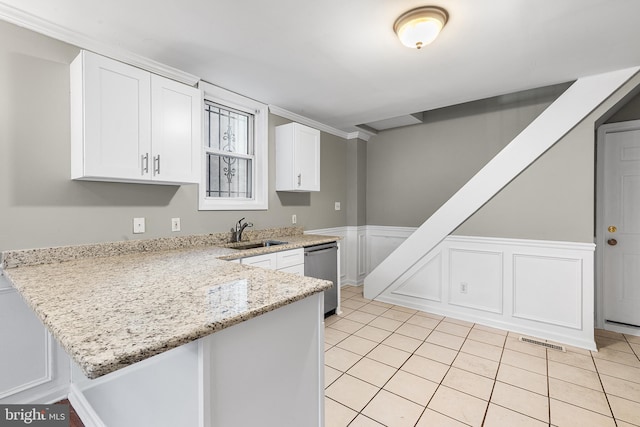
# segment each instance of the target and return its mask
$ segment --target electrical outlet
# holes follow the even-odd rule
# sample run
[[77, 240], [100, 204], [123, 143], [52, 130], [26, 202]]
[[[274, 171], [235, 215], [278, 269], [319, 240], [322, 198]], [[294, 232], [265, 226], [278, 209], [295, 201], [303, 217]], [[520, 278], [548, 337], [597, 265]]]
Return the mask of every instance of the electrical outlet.
[[292, 224], [296, 224], [297, 222], [297, 217], [294, 213], [291, 218], [291, 220]]
[[335, 209], [336, 211], [340, 211], [341, 209], [341, 203], [339, 202], [335, 202]]
[[461, 282], [460, 285], [460, 292], [464, 294], [466, 294], [468, 291], [468, 283], [464, 282]]
[[133, 232], [134, 234], [138, 234], [145, 233], [145, 218], [134, 218], [133, 221]]
[[171, 229], [173, 232], [177, 232], [181, 230], [181, 223], [180, 218], [172, 218], [171, 221]]

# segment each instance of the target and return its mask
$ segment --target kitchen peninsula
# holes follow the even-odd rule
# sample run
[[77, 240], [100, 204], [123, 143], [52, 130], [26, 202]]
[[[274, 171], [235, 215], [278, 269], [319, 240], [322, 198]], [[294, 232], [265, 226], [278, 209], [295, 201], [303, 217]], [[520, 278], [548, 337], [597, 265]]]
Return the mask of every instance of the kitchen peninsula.
[[247, 255], [290, 249], [337, 240], [333, 237], [304, 235], [295, 232], [278, 238], [289, 242], [281, 246], [240, 251], [229, 248], [215, 235], [111, 243], [60, 248], [4, 252], [2, 259], [3, 272], [74, 361], [69, 397], [87, 425], [222, 426], [323, 426], [323, 329], [322, 291], [332, 286], [330, 282], [228, 262]]

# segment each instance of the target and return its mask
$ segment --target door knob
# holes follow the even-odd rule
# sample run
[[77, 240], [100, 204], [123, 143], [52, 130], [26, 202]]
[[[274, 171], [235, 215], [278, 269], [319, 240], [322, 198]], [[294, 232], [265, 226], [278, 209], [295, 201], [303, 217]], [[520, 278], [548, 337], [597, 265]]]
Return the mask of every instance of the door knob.
[[609, 245], [613, 246], [617, 245], [617, 240], [615, 239], [608, 239], [607, 242]]

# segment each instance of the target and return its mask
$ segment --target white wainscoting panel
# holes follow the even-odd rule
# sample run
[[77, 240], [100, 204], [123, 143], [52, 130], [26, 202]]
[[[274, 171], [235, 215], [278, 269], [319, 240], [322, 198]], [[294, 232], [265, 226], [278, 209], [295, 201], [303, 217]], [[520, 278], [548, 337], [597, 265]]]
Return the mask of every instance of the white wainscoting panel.
[[501, 314], [503, 310], [503, 254], [499, 252], [472, 250], [450, 249], [449, 254], [449, 303], [454, 305]]
[[406, 280], [402, 280], [402, 284], [391, 292], [394, 294], [400, 295], [432, 301], [439, 302], [442, 300], [442, 255], [438, 252], [426, 257], [410, 270], [408, 271]]
[[0, 273], [0, 403], [6, 404], [15, 403], [48, 403], [65, 397], [68, 391], [69, 373], [69, 358], [51, 336], [35, 314], [9, 282]]
[[513, 317], [532, 320], [577, 329], [582, 329], [582, 262], [581, 258], [569, 259], [517, 254], [513, 258]]
[[401, 227], [371, 226], [367, 226], [367, 274], [374, 269], [408, 238], [415, 230], [415, 228]]

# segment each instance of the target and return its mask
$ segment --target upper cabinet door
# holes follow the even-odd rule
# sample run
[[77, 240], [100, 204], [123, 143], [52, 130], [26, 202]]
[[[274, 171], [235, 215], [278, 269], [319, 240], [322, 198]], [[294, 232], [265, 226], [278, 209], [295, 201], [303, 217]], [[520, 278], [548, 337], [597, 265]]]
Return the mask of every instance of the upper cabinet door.
[[[84, 116], [82, 173], [82, 177], [129, 179], [150, 179], [151, 136], [150, 73], [128, 65], [88, 52], [84, 50], [72, 65], [72, 77], [74, 66], [81, 67], [82, 76], [71, 83], [76, 86], [82, 83], [82, 103], [85, 115], [72, 110], [72, 119], [81, 120]], [[77, 91], [80, 87], [72, 87]], [[75, 63], [80, 60], [80, 64]]]
[[301, 192], [320, 191], [320, 131], [297, 123], [291, 123], [276, 127], [276, 191], [292, 191]]
[[156, 75], [151, 75], [152, 125], [152, 149], [153, 155], [151, 160], [153, 179], [163, 181], [190, 183], [196, 183], [200, 181], [201, 123], [202, 110], [200, 90]]

